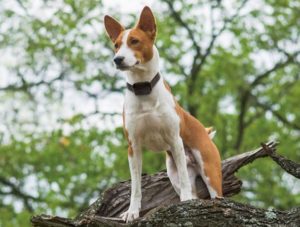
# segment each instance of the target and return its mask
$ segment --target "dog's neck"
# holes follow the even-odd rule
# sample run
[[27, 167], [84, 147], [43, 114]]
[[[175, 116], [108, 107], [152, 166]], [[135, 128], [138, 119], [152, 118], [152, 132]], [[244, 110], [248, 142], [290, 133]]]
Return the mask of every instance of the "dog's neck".
[[151, 60], [146, 63], [135, 66], [135, 68], [128, 71], [125, 73], [127, 74], [126, 79], [128, 83], [133, 84], [138, 82], [151, 81], [159, 71], [159, 54], [157, 49], [154, 45], [153, 47], [153, 56]]

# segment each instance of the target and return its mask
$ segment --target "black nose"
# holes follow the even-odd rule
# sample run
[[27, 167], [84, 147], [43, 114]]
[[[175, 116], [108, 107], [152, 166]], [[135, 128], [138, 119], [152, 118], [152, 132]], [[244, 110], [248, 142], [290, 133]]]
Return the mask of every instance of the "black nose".
[[119, 57], [115, 57], [114, 60], [115, 64], [118, 65], [119, 65], [123, 62], [124, 58], [123, 56], [117, 56]]

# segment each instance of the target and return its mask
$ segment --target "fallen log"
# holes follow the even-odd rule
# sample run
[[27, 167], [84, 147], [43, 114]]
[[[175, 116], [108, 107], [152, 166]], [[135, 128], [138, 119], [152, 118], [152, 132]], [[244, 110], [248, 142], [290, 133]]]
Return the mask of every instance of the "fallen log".
[[[220, 200], [196, 200], [180, 203], [179, 199], [170, 182], [165, 171], [152, 175], [142, 175], [142, 206], [139, 219], [127, 225], [118, 216], [128, 209], [130, 199], [130, 181], [121, 182], [106, 190], [97, 201], [92, 204], [74, 219], [68, 219], [54, 216], [42, 215], [32, 217], [31, 221], [34, 226], [51, 226], [55, 227], [74, 226], [160, 226], [161, 223], [166, 226], [176, 226], [179, 224], [187, 226], [229, 226], [236, 222], [235, 226], [242, 226], [254, 224], [257, 226], [267, 226], [275, 223], [279, 225], [284, 224], [291, 224], [291, 226], [300, 226], [300, 208], [287, 211], [265, 210], [246, 205], [226, 199]], [[228, 158], [222, 162], [223, 184], [223, 193], [226, 198], [241, 192], [242, 181], [234, 175], [240, 168], [254, 161], [255, 159], [268, 156], [271, 153], [276, 155], [276, 148], [277, 142], [271, 141], [266, 144], [261, 148]], [[209, 195], [204, 183], [200, 176], [197, 180], [197, 191], [200, 198], [207, 199]], [[287, 221], [285, 217], [291, 217]]]

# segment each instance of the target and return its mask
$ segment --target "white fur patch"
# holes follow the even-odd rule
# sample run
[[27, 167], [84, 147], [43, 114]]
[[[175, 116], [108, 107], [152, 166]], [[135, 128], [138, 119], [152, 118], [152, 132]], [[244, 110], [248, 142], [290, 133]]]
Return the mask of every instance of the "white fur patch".
[[[165, 87], [163, 81], [162, 77], [155, 86], [150, 94], [143, 96], [137, 96], [130, 91], [126, 91], [124, 107], [125, 117], [125, 125], [131, 142], [138, 144], [145, 148], [155, 151], [164, 151], [169, 150], [171, 145], [174, 144], [180, 129], [179, 126], [180, 120], [175, 109], [175, 103], [173, 97]], [[147, 71], [128, 71], [127, 80], [130, 84], [143, 81], [151, 81], [159, 70], [158, 61], [158, 53], [155, 47], [153, 58], [143, 66], [147, 67]]]
[[131, 30], [132, 29], [129, 29], [124, 31], [124, 34], [122, 38], [122, 43], [120, 48], [116, 54], [115, 53], [115, 57], [124, 57], [123, 64], [126, 66], [131, 67], [135, 65], [137, 61], [137, 60], [134, 53], [132, 49], [128, 47], [127, 42], [128, 36]]
[[210, 139], [213, 139], [214, 138], [216, 134], [216, 130], [215, 130], [210, 133], [209, 134]]

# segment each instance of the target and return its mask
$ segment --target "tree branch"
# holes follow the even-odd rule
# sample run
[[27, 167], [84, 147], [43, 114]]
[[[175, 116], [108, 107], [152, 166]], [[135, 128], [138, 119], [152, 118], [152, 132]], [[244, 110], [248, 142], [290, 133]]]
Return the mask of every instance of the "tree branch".
[[[219, 36], [226, 30], [228, 25], [235, 19], [238, 17], [240, 10], [244, 7], [248, 0], [243, 0], [240, 6], [237, 8], [236, 13], [234, 13], [231, 17], [224, 20], [224, 23], [221, 29], [217, 32], [215, 33], [214, 31], [212, 34], [211, 40], [207, 48], [201, 58], [201, 60], [199, 64], [195, 65], [195, 67], [192, 71], [191, 73], [191, 77], [196, 77], [197, 74], [201, 70], [207, 59], [207, 58], [211, 53], [212, 48], [213, 48], [216, 41]], [[196, 78], [192, 78], [192, 81], [196, 80], [194, 79]], [[193, 72], [196, 73], [196, 75], [194, 74], [193, 73]]]
[[63, 79], [63, 78], [65, 75], [65, 71], [61, 72], [58, 76], [48, 81], [42, 80], [38, 82], [32, 83], [28, 83], [25, 81], [23, 76], [21, 76], [22, 83], [23, 84], [19, 86], [15, 85], [12, 84], [5, 87], [0, 87], [0, 91], [26, 91], [30, 88], [42, 85], [49, 85], [56, 81]]
[[247, 126], [249, 126], [245, 120], [246, 112], [248, 108], [248, 102], [251, 95], [252, 90], [258, 85], [272, 73], [280, 69], [285, 67], [294, 61], [296, 57], [299, 53], [297, 51], [295, 54], [291, 55], [288, 56], [285, 61], [283, 61], [276, 63], [273, 67], [258, 75], [255, 78], [245, 91], [242, 93], [240, 101], [240, 113], [238, 119], [238, 127], [237, 132], [238, 130], [237, 136], [236, 143], [235, 141], [234, 149], [239, 150], [243, 140], [244, 134], [244, 132]]
[[271, 105], [264, 103], [260, 102], [256, 99], [255, 98], [255, 103], [264, 110], [266, 111], [270, 111], [275, 117], [283, 123], [291, 127], [296, 130], [300, 130], [300, 125], [298, 125], [298, 124], [294, 122], [290, 122], [287, 118], [282, 115], [277, 111], [273, 109]]
[[83, 219], [79, 221], [46, 215], [36, 216], [31, 219], [33, 226], [46, 227], [69, 227], [71, 226], [76, 227], [91, 226], [95, 227], [99, 226], [112, 226], [110, 227], [123, 226], [139, 227], [144, 226], [218, 226], [222, 227], [231, 226], [299, 226], [300, 220], [300, 208], [291, 209], [287, 211], [269, 210], [257, 208], [227, 199], [221, 200], [193, 200], [184, 202], [174, 205], [164, 206], [158, 209], [153, 213], [144, 218], [135, 220], [133, 223], [127, 224], [122, 223], [114, 218], [109, 218], [96, 215], [92, 216], [87, 216]]
[[182, 26], [187, 32], [191, 40], [192, 40], [193, 46], [195, 48], [196, 52], [196, 56], [200, 55], [201, 54], [201, 50], [196, 39], [194, 35], [194, 31], [192, 31], [190, 27], [189, 28], [188, 23], [185, 23], [183, 19], [181, 17], [180, 13], [177, 12], [174, 8], [174, 6], [173, 1], [166, 0], [162, 0], [162, 2], [165, 2], [168, 6], [171, 12], [171, 14], [175, 20], [176, 22], [177, 20], [178, 24]]
[[[204, 65], [205, 64], [207, 59], [210, 55], [213, 48], [218, 37], [220, 37], [222, 33], [226, 30], [228, 26], [233, 20], [237, 18], [239, 14], [241, 9], [244, 7], [248, 0], [243, 0], [239, 7], [238, 7], [236, 11], [231, 17], [224, 20], [224, 23], [221, 29], [217, 32], [213, 31], [211, 39], [209, 44], [203, 54], [196, 55], [194, 58], [190, 74], [190, 77], [188, 81], [188, 93], [190, 97], [193, 97], [193, 93], [195, 90], [196, 83], [195, 82]], [[196, 116], [197, 114], [196, 108], [190, 105], [189, 110], [192, 115]], [[201, 57], [200, 61], [197, 59]]]
[[296, 53], [292, 55], [288, 55], [285, 61], [279, 62], [275, 64], [272, 68], [257, 76], [256, 77], [254, 81], [250, 84], [249, 90], [253, 89], [255, 87], [260, 84], [261, 81], [266, 78], [273, 72], [274, 72], [279, 69], [283, 68], [294, 61], [296, 57], [299, 53], [297, 51]]
[[[35, 201], [39, 201], [39, 198], [34, 197], [25, 193], [21, 191], [19, 187], [11, 182], [5, 178], [1, 176], [0, 177], [0, 183], [4, 185], [9, 187], [12, 190], [8, 193], [11, 195], [13, 195], [23, 200], [25, 206], [29, 212], [33, 212], [33, 208], [30, 203], [31, 200]], [[2, 193], [0, 194], [5, 194], [3, 193]]]
[[300, 164], [286, 158], [285, 157], [278, 154], [272, 149], [269, 148], [269, 146], [263, 143], [261, 145], [266, 152], [277, 164], [281, 166], [284, 170], [292, 175], [297, 178], [300, 179]]
[[[125, 224], [119, 217], [120, 213], [124, 212], [129, 207], [130, 187], [130, 181], [122, 182], [105, 191], [100, 198], [87, 209], [81, 213], [74, 219], [68, 219], [55, 216], [44, 215], [34, 216], [31, 220], [33, 226], [54, 227], [60, 227], [71, 226], [75, 227], [84, 226], [159, 226], [172, 225], [176, 226], [180, 225], [199, 226], [230, 226], [234, 225], [241, 226], [298, 226], [300, 222], [300, 208], [296, 208], [286, 211], [268, 210], [257, 208], [226, 199], [218, 200], [194, 200], [180, 203], [177, 195], [173, 189], [165, 172], [160, 172], [152, 176], [146, 175], [142, 175], [142, 190], [143, 198], [142, 202], [141, 217], [130, 224]], [[242, 183], [233, 175], [238, 169], [261, 157], [265, 157], [269, 154], [276, 154], [275, 149], [277, 142], [270, 142], [254, 151], [247, 152], [227, 159], [222, 162], [224, 195], [229, 196], [238, 193]], [[203, 189], [204, 185], [199, 184], [200, 181], [197, 178], [197, 190], [201, 198], [207, 198], [208, 194], [207, 189]]]

